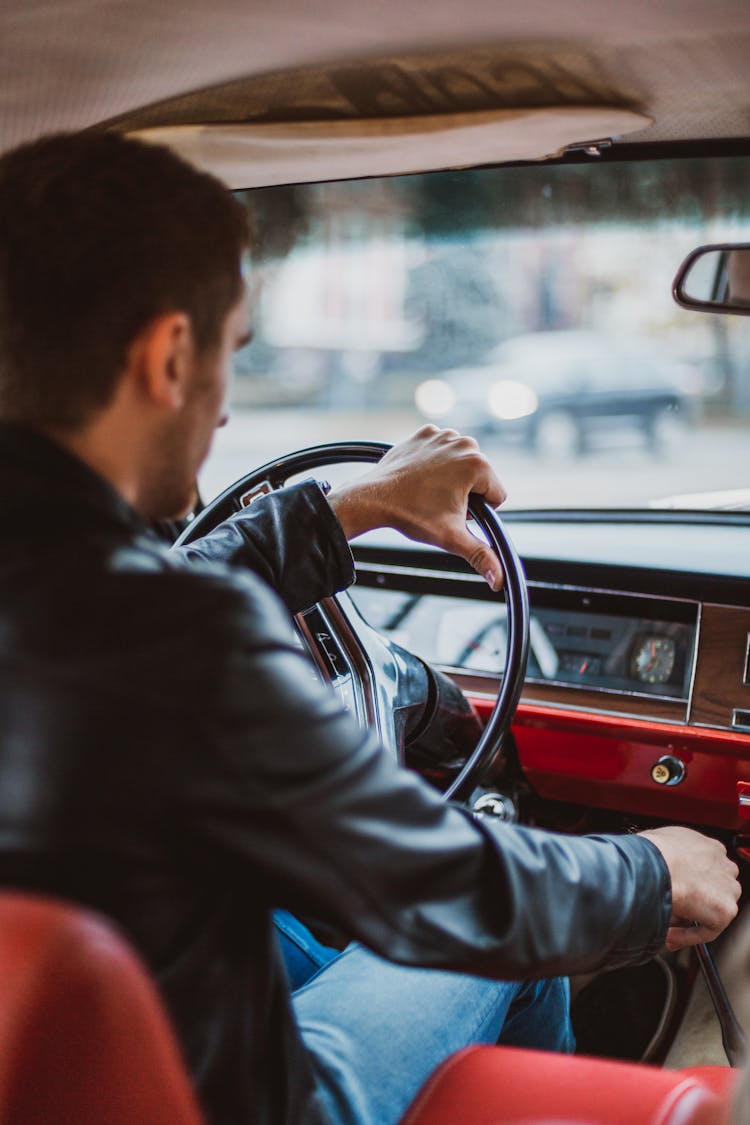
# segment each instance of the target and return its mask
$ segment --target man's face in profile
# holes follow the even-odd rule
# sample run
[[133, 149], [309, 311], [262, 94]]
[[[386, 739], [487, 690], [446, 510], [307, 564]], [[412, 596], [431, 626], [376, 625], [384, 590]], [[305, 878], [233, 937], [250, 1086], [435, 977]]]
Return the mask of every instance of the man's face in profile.
[[209, 453], [216, 429], [228, 420], [226, 404], [231, 382], [232, 362], [234, 352], [249, 342], [250, 336], [246, 295], [244, 287], [240, 297], [226, 315], [222, 325], [218, 344], [202, 353], [192, 347], [188, 387], [182, 408], [165, 425], [158, 444], [154, 443], [150, 490], [144, 506], [147, 510], [144, 514], [153, 520], [179, 518], [193, 510], [198, 494], [197, 480], [199, 471]]

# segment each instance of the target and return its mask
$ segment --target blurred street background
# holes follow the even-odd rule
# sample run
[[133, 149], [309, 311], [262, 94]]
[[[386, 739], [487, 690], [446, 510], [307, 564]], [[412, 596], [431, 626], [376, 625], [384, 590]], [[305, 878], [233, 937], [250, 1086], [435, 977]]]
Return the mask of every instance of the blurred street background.
[[[577, 456], [537, 455], [517, 448], [514, 444], [489, 436], [480, 442], [509, 491], [508, 507], [644, 507], [652, 500], [678, 494], [725, 490], [730, 482], [748, 489], [747, 504], [750, 508], [750, 449], [747, 426], [730, 420], [719, 422], [676, 426], [655, 452], [646, 451], [634, 435], [620, 435], [605, 447]], [[296, 409], [254, 411], [235, 409], [227, 426], [216, 433], [214, 448], [202, 474], [201, 487], [206, 500], [244, 474], [279, 455], [323, 441], [341, 441], [356, 438], [393, 442], [409, 434], [425, 421], [414, 411], [315, 411]], [[331, 481], [363, 471], [360, 466], [349, 466], [336, 473], [332, 467], [319, 473]]]

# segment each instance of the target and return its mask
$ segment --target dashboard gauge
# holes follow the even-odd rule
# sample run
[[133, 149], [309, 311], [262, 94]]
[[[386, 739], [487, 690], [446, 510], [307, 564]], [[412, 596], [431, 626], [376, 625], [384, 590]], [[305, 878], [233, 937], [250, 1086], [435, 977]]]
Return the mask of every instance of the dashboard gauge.
[[636, 643], [631, 658], [631, 673], [633, 677], [645, 683], [654, 684], [666, 683], [670, 679], [675, 663], [676, 650], [675, 643], [671, 638], [663, 636], [644, 636]]
[[576, 652], [565, 652], [560, 654], [560, 670], [581, 677], [602, 675], [602, 660], [600, 656]]

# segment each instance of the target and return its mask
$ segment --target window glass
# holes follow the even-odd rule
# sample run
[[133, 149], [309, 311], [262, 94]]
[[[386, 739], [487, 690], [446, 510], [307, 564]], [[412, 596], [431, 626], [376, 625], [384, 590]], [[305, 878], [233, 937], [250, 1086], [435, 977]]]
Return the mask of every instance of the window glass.
[[255, 341], [237, 357], [231, 423], [219, 433], [201, 483], [207, 499], [242, 473], [278, 454], [323, 441], [365, 437], [394, 442], [426, 421], [467, 431], [479, 439], [508, 487], [510, 507], [642, 507], [654, 503], [699, 508], [750, 505], [750, 318], [689, 313], [673, 303], [670, 284], [683, 257], [699, 243], [750, 239], [750, 157], [522, 166], [244, 192], [257, 234], [252, 270]]

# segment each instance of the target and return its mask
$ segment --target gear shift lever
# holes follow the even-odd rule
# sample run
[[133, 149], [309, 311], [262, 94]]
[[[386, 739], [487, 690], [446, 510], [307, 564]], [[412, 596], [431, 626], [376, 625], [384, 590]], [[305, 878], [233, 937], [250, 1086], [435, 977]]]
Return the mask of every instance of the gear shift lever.
[[723, 1046], [730, 1065], [734, 1067], [743, 1065], [746, 1055], [746, 1039], [743, 1031], [738, 1022], [720, 977], [714, 958], [704, 942], [695, 946], [696, 955], [720, 1026]]

